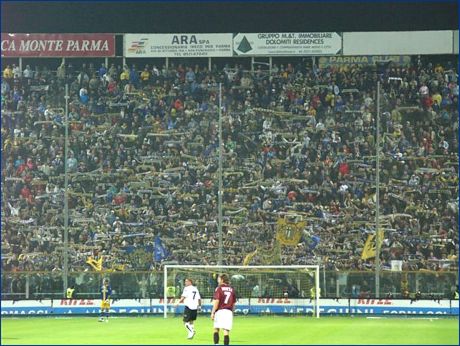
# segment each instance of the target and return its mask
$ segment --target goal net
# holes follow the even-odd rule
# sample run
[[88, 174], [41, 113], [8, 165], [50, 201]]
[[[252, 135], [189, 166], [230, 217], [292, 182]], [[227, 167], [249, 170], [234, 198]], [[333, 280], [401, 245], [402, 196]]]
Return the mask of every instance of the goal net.
[[319, 279], [319, 266], [216, 266], [182, 265], [165, 265], [164, 270], [164, 316], [179, 314], [183, 312], [184, 306], [174, 307], [179, 300], [184, 287], [184, 280], [189, 277], [198, 289], [202, 298], [202, 313], [210, 313], [212, 308], [212, 299], [214, 291], [217, 286], [217, 275], [226, 273], [230, 279], [230, 284], [235, 289], [238, 300], [234, 312], [238, 315], [306, 315], [319, 317], [319, 300], [320, 296]]

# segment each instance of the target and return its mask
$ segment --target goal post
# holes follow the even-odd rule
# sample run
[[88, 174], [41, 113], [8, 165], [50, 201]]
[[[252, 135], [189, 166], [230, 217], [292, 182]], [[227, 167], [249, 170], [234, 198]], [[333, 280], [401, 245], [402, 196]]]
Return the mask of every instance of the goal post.
[[255, 313], [260, 314], [298, 314], [320, 316], [320, 282], [318, 265], [289, 265], [281, 266], [277, 265], [257, 266], [230, 266], [208, 265], [165, 265], [163, 283], [163, 304], [164, 318], [167, 318], [168, 314], [176, 312], [172, 305], [181, 295], [185, 278], [192, 278], [202, 297], [203, 312], [209, 312], [212, 301], [212, 296], [217, 283], [216, 279], [218, 274], [224, 273], [230, 276], [231, 285], [235, 288], [238, 300], [236, 306], [237, 311], [243, 310], [243, 314]]

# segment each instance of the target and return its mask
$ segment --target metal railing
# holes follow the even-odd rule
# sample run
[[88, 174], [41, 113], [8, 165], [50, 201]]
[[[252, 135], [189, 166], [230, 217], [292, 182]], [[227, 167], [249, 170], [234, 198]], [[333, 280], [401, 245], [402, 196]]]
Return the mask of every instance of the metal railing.
[[[70, 272], [68, 279], [69, 286], [75, 285], [76, 298], [98, 298], [100, 286], [103, 278], [109, 277], [116, 298], [129, 298], [133, 299], [148, 298], [161, 298], [163, 294], [163, 271], [158, 271], [142, 272]], [[380, 297], [412, 298], [418, 290], [424, 298], [448, 299], [452, 297], [458, 282], [458, 272], [434, 272], [430, 271], [404, 272], [384, 272], [380, 276]], [[2, 272], [2, 299], [50, 299], [62, 298], [63, 277], [61, 272]], [[328, 271], [320, 271], [320, 279], [321, 297], [326, 298], [375, 298], [375, 272], [371, 271], [365, 272], [350, 271], [346, 272]], [[244, 282], [238, 284], [245, 290], [251, 291], [253, 287], [244, 287]]]

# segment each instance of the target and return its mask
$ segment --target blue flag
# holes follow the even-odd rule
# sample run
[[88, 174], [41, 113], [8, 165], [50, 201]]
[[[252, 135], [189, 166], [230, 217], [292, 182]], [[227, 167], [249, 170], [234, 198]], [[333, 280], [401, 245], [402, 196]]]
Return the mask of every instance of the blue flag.
[[312, 235], [310, 239], [307, 240], [307, 242], [308, 250], [311, 251], [315, 249], [320, 242], [320, 237], [315, 235]]
[[158, 235], [155, 237], [154, 248], [154, 259], [156, 262], [160, 262], [165, 259], [169, 256], [169, 253], [162, 243], [161, 239]]

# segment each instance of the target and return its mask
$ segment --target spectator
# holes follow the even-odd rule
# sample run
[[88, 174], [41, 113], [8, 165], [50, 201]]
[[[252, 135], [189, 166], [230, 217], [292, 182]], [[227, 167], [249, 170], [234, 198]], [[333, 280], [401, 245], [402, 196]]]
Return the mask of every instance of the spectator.
[[[57, 82], [63, 74], [68, 76], [71, 90], [70, 111], [69, 190], [71, 271], [81, 271], [87, 268], [86, 260], [95, 247], [104, 257], [105, 269], [123, 265], [126, 270], [147, 270], [159, 267], [150, 254], [138, 259], [134, 253], [151, 251], [154, 237], [159, 234], [171, 254], [169, 259], [185, 264], [213, 264], [219, 250], [216, 238], [218, 162], [218, 97], [214, 83], [222, 79], [224, 160], [223, 231], [227, 264], [241, 264], [246, 255], [259, 249], [253, 260], [253, 264], [263, 264], [277, 256], [269, 256], [275, 243], [276, 221], [288, 212], [304, 217], [312, 231], [303, 234], [299, 246], [280, 246], [278, 261], [284, 264], [313, 264], [321, 260], [330, 270], [373, 270], [374, 261], [361, 261], [362, 248], [375, 219], [375, 151], [376, 75], [357, 65], [343, 70], [316, 67], [311, 71], [295, 64], [275, 66], [270, 75], [260, 68], [253, 73], [238, 66], [212, 69], [194, 67], [147, 68], [140, 74], [133, 68], [117, 69], [113, 63], [101, 81], [103, 66], [97, 71], [83, 65], [77, 75], [70, 65], [56, 77], [40, 68], [34, 74], [24, 71], [35, 91], [27, 91], [24, 80], [14, 84], [11, 67], [4, 69], [2, 84], [2, 183], [5, 197], [2, 246], [6, 250], [2, 268], [7, 271], [29, 268], [40, 271], [60, 268], [63, 219], [64, 127], [58, 108], [62, 107], [63, 85]], [[439, 79], [436, 86], [427, 82], [437, 77], [432, 69], [424, 72], [416, 64], [400, 72], [405, 83], [382, 83], [384, 96], [382, 100], [381, 223], [385, 231], [381, 257], [384, 267], [390, 267], [390, 260], [402, 260], [404, 270], [457, 270], [458, 242], [458, 155], [458, 86], [455, 78]], [[53, 92], [43, 86], [57, 85]], [[353, 294], [358, 296], [361, 288], [354, 288]], [[359, 92], [344, 91], [353, 88]]]

